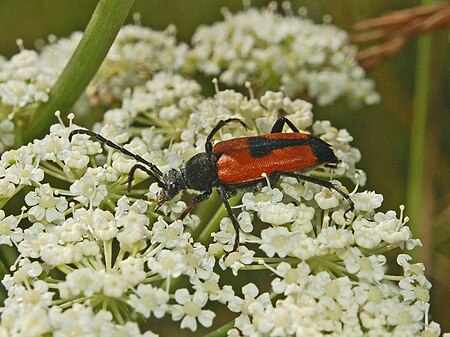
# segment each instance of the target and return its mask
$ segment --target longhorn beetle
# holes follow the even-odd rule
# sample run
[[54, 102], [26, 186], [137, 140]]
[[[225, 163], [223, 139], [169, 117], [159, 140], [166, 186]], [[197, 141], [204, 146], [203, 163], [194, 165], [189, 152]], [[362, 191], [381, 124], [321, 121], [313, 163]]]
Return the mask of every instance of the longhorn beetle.
[[[339, 162], [330, 145], [321, 139], [312, 135], [300, 132], [290, 120], [284, 117], [279, 117], [273, 126], [270, 134], [257, 136], [236, 138], [212, 144], [212, 138], [223, 127], [232, 122], [237, 122], [247, 129], [246, 124], [238, 118], [231, 118], [219, 121], [206, 138], [205, 147], [205, 152], [196, 154], [186, 162], [185, 166], [178, 170], [172, 168], [164, 175], [157, 167], [140, 156], [133, 153], [92, 131], [84, 129], [77, 129], [72, 131], [69, 136], [70, 142], [75, 134], [84, 134], [94, 137], [99, 141], [135, 159], [138, 163], [131, 168], [128, 178], [128, 192], [137, 169], [142, 170], [155, 180], [162, 190], [159, 196], [158, 208], [166, 201], [173, 199], [180, 191], [191, 189], [199, 192], [178, 218], [183, 219], [192, 209], [196, 205], [209, 197], [215, 187], [228, 213], [236, 233], [233, 251], [237, 250], [239, 242], [239, 224], [230, 206], [228, 199], [235, 194], [238, 189], [254, 186], [265, 181], [264, 172], [272, 185], [282, 176], [292, 177], [320, 185], [341, 194], [349, 204], [349, 208], [344, 215], [354, 210], [354, 204], [349, 195], [328, 181], [301, 174], [297, 172], [324, 165], [334, 166]], [[282, 133], [285, 123], [291, 128], [294, 133]]]

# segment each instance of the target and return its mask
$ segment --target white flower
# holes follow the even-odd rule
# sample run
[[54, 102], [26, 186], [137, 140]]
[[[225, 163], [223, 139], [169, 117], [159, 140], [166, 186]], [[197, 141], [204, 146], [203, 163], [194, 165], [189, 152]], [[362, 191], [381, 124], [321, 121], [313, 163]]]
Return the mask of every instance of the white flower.
[[384, 266], [386, 262], [386, 257], [383, 255], [372, 255], [367, 257], [362, 255], [359, 249], [355, 247], [353, 247], [345, 253], [343, 260], [348, 271], [349, 272], [358, 276], [361, 280], [365, 280], [369, 282], [378, 283], [384, 276]]
[[[247, 81], [263, 86], [272, 82], [278, 87], [282, 86], [290, 96], [297, 96], [305, 92], [309, 95], [316, 98], [319, 105], [327, 105], [344, 96], [352, 104], [373, 104], [379, 102], [379, 95], [375, 92], [373, 81], [365, 78], [365, 73], [355, 60], [356, 49], [349, 44], [347, 33], [330, 24], [314, 24], [311, 20], [293, 15], [282, 16], [271, 8], [256, 9], [252, 8], [236, 14], [227, 14], [224, 21], [208, 26], [199, 27], [192, 38], [193, 48], [188, 59], [201, 71], [208, 75], [219, 76], [220, 80], [228, 85], [241, 86]], [[266, 106], [270, 109], [280, 108], [276, 100], [272, 99]]]
[[8, 321], [6, 322], [14, 323], [10, 328], [15, 331], [22, 334], [32, 337], [36, 337], [44, 335], [51, 331], [51, 327], [46, 313], [46, 309], [38, 305], [32, 306], [25, 306], [19, 309], [15, 312], [8, 311], [2, 314], [2, 322]]
[[264, 251], [269, 257], [273, 257], [276, 254], [282, 258], [289, 254], [295, 247], [300, 237], [294, 233], [290, 232], [286, 227], [278, 227], [274, 228], [270, 227], [261, 231], [261, 238], [262, 242], [259, 248]]
[[80, 246], [75, 244], [68, 245], [62, 246], [56, 244], [54, 245], [46, 245], [41, 248], [40, 255], [41, 259], [46, 263], [50, 265], [55, 266], [63, 264], [78, 263], [83, 259], [83, 253]]
[[32, 278], [36, 278], [37, 277], [41, 274], [43, 270], [41, 265], [36, 261], [32, 262], [28, 259], [27, 258], [19, 261], [19, 267], [17, 270], [17, 276], [15, 273], [14, 277], [16, 280], [21, 282], [26, 280], [20, 278], [28, 276]]
[[177, 74], [173, 74], [164, 72], [160, 72], [155, 74], [151, 81], [145, 82], [145, 86], [137, 87], [129, 98], [124, 99], [123, 107], [128, 111], [135, 113], [160, 109], [159, 116], [165, 120], [171, 121], [181, 118], [186, 112], [186, 108], [183, 104], [185, 98], [189, 97], [194, 97], [201, 92], [201, 88], [199, 84], [193, 80], [189, 80]]
[[321, 298], [324, 295], [325, 291], [325, 287], [331, 279], [331, 277], [329, 273], [322, 271], [324, 272], [319, 272], [318, 274], [310, 276], [305, 290], [307, 294], [312, 296], [317, 299]]
[[289, 177], [284, 177], [280, 185], [285, 193], [290, 196], [296, 200], [300, 201], [303, 199], [302, 198], [306, 200], [310, 200], [312, 199], [314, 195], [313, 190], [309, 189], [310, 184], [305, 184], [301, 182], [298, 182], [297, 179]]
[[135, 245], [143, 244], [143, 240], [149, 236], [149, 231], [147, 227], [149, 221], [147, 217], [143, 214], [141, 210], [131, 208], [129, 212], [120, 216], [116, 215], [117, 225], [120, 229], [117, 235], [117, 239], [120, 243], [122, 249], [130, 251], [133, 250]]
[[178, 320], [182, 319], [181, 324], [181, 328], [188, 328], [193, 331], [197, 331], [197, 319], [204, 327], [210, 327], [215, 316], [215, 313], [210, 310], [202, 310], [203, 306], [208, 302], [208, 295], [203, 292], [197, 291], [192, 295], [190, 295], [187, 289], [182, 288], [177, 290], [175, 293], [175, 299], [178, 304], [173, 305], [171, 306], [172, 318], [174, 320]]
[[[259, 314], [268, 308], [272, 307], [271, 301], [268, 293], [264, 293], [257, 297], [259, 290], [252, 282], [242, 288], [243, 299], [237, 297], [232, 301], [230, 301], [229, 306], [230, 310], [236, 312], [241, 312], [240, 316], [235, 321], [235, 326], [241, 330], [246, 335], [251, 335], [256, 333], [256, 330], [266, 327], [268, 322], [264, 322], [259, 318], [263, 318]], [[249, 316], [256, 316], [256, 322], [251, 322]]]
[[[148, 231], [146, 227], [139, 223], [135, 223], [131, 222], [126, 224], [124, 228], [120, 230], [117, 236], [117, 240], [121, 243], [122, 249], [130, 249], [134, 244], [138, 243], [146, 237], [148, 236]], [[125, 222], [125, 219], [121, 219], [120, 218], [121, 222]], [[136, 219], [131, 217], [127, 217], [127, 219]]]
[[99, 208], [95, 209], [92, 217], [92, 221], [91, 225], [93, 232], [94, 236], [99, 239], [105, 241], [110, 240], [116, 237], [119, 231], [117, 227], [117, 223], [115, 219], [113, 214], [108, 211], [104, 211]]
[[230, 268], [235, 276], [237, 275], [239, 270], [246, 265], [253, 263], [253, 257], [255, 252], [249, 249], [242, 245], [238, 247], [238, 250], [230, 253], [223, 259], [219, 260], [219, 264], [222, 269]]
[[291, 203], [287, 204], [279, 203], [274, 204], [270, 203], [264, 207], [260, 209], [258, 213], [258, 217], [264, 222], [270, 223], [274, 225], [280, 225], [292, 222], [297, 218], [297, 210], [295, 206]]
[[266, 186], [256, 193], [245, 193], [243, 197], [242, 196], [242, 201], [246, 209], [249, 210], [259, 211], [264, 209], [268, 204], [272, 203], [274, 204], [279, 202], [282, 200], [283, 196], [280, 190], [276, 188], [272, 189]]
[[282, 108], [283, 106], [283, 100], [284, 96], [282, 92], [277, 92], [267, 91], [261, 98], [260, 100], [262, 105], [268, 109], [269, 110], [277, 110]]
[[308, 265], [304, 262], [299, 263], [296, 268], [292, 268], [288, 263], [282, 262], [277, 266], [276, 272], [279, 278], [275, 278], [271, 283], [273, 290], [277, 293], [283, 293], [286, 295], [302, 291], [306, 282], [305, 281], [310, 273], [311, 271]]
[[327, 210], [325, 209], [330, 209], [338, 206], [339, 205], [339, 201], [335, 193], [329, 189], [327, 188], [322, 188], [321, 192], [320, 192], [314, 196], [314, 198], [319, 206], [321, 208]]
[[379, 245], [381, 241], [381, 237], [382, 233], [378, 228], [377, 223], [364, 218], [362, 218], [353, 222], [354, 236], [355, 242], [361, 247], [365, 248], [372, 249]]
[[47, 246], [52, 246], [58, 244], [59, 238], [55, 234], [51, 233], [46, 233], [45, 230], [46, 227], [40, 223], [34, 223], [32, 226], [24, 230], [24, 235], [23, 239], [19, 244], [18, 249], [21, 254], [25, 257], [30, 257], [35, 258], [39, 257], [43, 248]]
[[50, 321], [55, 336], [63, 336], [69, 331], [77, 331], [81, 336], [100, 335], [114, 336], [118, 335], [142, 337], [154, 337], [156, 335], [149, 331], [143, 334], [140, 333], [138, 325], [133, 322], [128, 322], [123, 325], [113, 322], [113, 317], [111, 313], [105, 310], [100, 310], [94, 313], [92, 309], [79, 304], [75, 304], [67, 310], [61, 310], [61, 308], [55, 306], [51, 308], [46, 316]]
[[[339, 160], [338, 166], [334, 169], [335, 174], [340, 175], [344, 175], [356, 183], [364, 186], [366, 179], [365, 173], [363, 171], [356, 168], [356, 163], [361, 160], [361, 155], [358, 149], [350, 146], [352, 139], [351, 137], [343, 136], [347, 133], [345, 129], [339, 130], [331, 125], [330, 121], [315, 121], [312, 128], [313, 130], [312, 134], [319, 137], [331, 145], [335, 154]], [[332, 183], [339, 185], [340, 183], [336, 181]]]
[[19, 222], [16, 217], [10, 215], [5, 218], [5, 212], [2, 210], [0, 210], [0, 245], [5, 244], [11, 246], [13, 242], [17, 244], [21, 241], [23, 237], [23, 233], [22, 229], [18, 226]]
[[44, 171], [40, 168], [34, 166], [30, 164], [20, 165], [22, 164], [15, 164], [8, 168], [5, 175], [5, 178], [12, 182], [16, 184], [25, 185], [39, 184], [39, 182], [43, 180], [44, 176]]
[[81, 178], [73, 183], [70, 187], [70, 191], [76, 195], [77, 195], [74, 199], [80, 202], [85, 206], [98, 206], [108, 193], [106, 185], [100, 184], [98, 180], [91, 176], [86, 175]]
[[381, 236], [382, 240], [390, 243], [394, 243], [401, 244], [402, 242], [410, 240], [412, 238], [412, 234], [410, 228], [404, 225], [408, 220], [407, 218], [403, 219], [403, 208], [399, 219], [397, 219], [397, 215], [395, 211], [388, 211], [386, 214], [380, 213], [375, 214], [374, 219], [378, 224], [377, 227]]
[[65, 284], [63, 283], [65, 287], [67, 287], [73, 297], [82, 294], [86, 296], [91, 296], [97, 293], [101, 290], [103, 286], [101, 274], [98, 273], [89, 268], [79, 268], [67, 275]]
[[131, 256], [117, 263], [120, 269], [122, 277], [126, 280], [129, 285], [135, 286], [144, 281], [146, 277], [146, 274], [144, 270], [144, 260], [140, 258], [136, 258]]
[[163, 317], [168, 310], [169, 306], [168, 305], [169, 297], [168, 293], [162, 290], [163, 289], [156, 288], [149, 284], [139, 284], [134, 294], [130, 294], [128, 304], [134, 308], [134, 309], [148, 319], [152, 314], [157, 318]]
[[152, 230], [152, 234], [151, 243], [161, 243], [164, 247], [169, 248], [179, 247], [185, 245], [190, 237], [190, 233], [185, 233], [183, 223], [180, 221], [176, 221], [170, 224], [166, 222], [160, 217], [153, 225]]
[[37, 188], [33, 191], [29, 192], [25, 197], [25, 201], [29, 206], [33, 206], [28, 210], [29, 215], [40, 221], [45, 220], [50, 223], [61, 223], [65, 218], [64, 212], [67, 208], [67, 200], [63, 197], [55, 197], [53, 190], [49, 184], [44, 184]]
[[58, 158], [62, 160], [67, 166], [69, 168], [71, 168], [80, 170], [86, 168], [89, 162], [89, 157], [86, 155], [77, 151], [65, 150], [62, 151], [58, 153]]
[[352, 195], [352, 201], [353, 201], [355, 205], [355, 209], [358, 210], [365, 212], [370, 212], [381, 206], [381, 205], [383, 201], [383, 195], [379, 194], [377, 194], [373, 191], [364, 191], [366, 192], [356, 193]]
[[82, 241], [87, 232], [87, 227], [82, 222], [78, 222], [76, 218], [69, 218], [60, 226], [56, 227], [53, 233], [59, 237], [61, 243], [71, 243], [78, 242]]
[[410, 264], [408, 263], [412, 258], [408, 255], [404, 254], [400, 254], [397, 258], [397, 263], [403, 268], [405, 277], [399, 281], [399, 286], [401, 290], [401, 294], [406, 301], [414, 301], [417, 299], [424, 302], [428, 302], [430, 298], [429, 292], [431, 287], [431, 283], [427, 280], [424, 274], [425, 268], [422, 263]]
[[334, 299], [338, 304], [342, 306], [342, 308], [346, 309], [350, 308], [353, 303], [352, 296], [353, 298], [353, 289], [352, 291], [353, 282], [347, 277], [341, 277], [329, 281], [325, 286], [325, 290], [324, 295]]
[[[85, 167], [89, 161], [88, 155], [94, 155], [98, 154], [102, 152], [102, 145], [89, 137], [91, 136], [84, 134], [75, 134], [70, 143], [70, 150], [63, 150], [58, 153], [58, 158], [64, 161], [67, 161], [68, 166], [80, 169]], [[71, 163], [71, 165], [68, 164]]]
[[3, 178], [4, 179], [0, 178], [0, 199], [9, 198], [10, 198], [15, 195], [16, 189], [10, 178], [13, 178], [11, 177], [5, 177]]
[[353, 238], [351, 232], [347, 230], [343, 229], [338, 229], [335, 227], [329, 227], [321, 230], [320, 234], [318, 235], [317, 240], [321, 243], [323, 247], [334, 249], [339, 249], [347, 247], [353, 243]]
[[158, 253], [156, 257], [150, 257], [148, 260], [148, 266], [150, 270], [154, 273], [158, 273], [164, 278], [173, 277], [177, 277], [186, 271], [186, 259], [185, 255], [177, 251], [163, 250]]
[[318, 241], [310, 237], [306, 236], [306, 234], [299, 234], [297, 242], [291, 253], [292, 255], [301, 259], [302, 260], [307, 260], [311, 257], [321, 255], [320, 244]]
[[187, 268], [186, 273], [192, 280], [196, 278], [207, 280], [210, 280], [213, 274], [213, 269], [215, 265], [215, 258], [208, 253], [205, 247], [201, 244], [197, 242], [192, 246], [189, 244], [184, 245], [187, 252], [186, 258], [187, 264]]
[[106, 272], [101, 278], [102, 282], [102, 286], [103, 292], [106, 296], [113, 297], [121, 297], [127, 290], [129, 285], [125, 277], [121, 275], [109, 272]]
[[[229, 218], [222, 218], [219, 225], [221, 230], [211, 234], [215, 241], [225, 246], [222, 248], [226, 251], [231, 251], [233, 248], [235, 242], [235, 238], [236, 232], [232, 223]], [[240, 233], [239, 240], [240, 246], [246, 242], [245, 236]]]
[[224, 304], [228, 302], [233, 299], [235, 294], [231, 286], [226, 285], [221, 287], [219, 283], [219, 275], [215, 273], [211, 273], [211, 275], [208, 279], [202, 280], [199, 278], [194, 278], [192, 281], [193, 288], [198, 291], [206, 292], [211, 300], [218, 301]]
[[253, 283], [249, 283], [242, 288], [242, 293], [244, 297], [243, 299], [237, 296], [230, 301], [228, 305], [229, 309], [234, 312], [241, 312], [245, 315], [249, 314], [248, 313], [248, 307], [255, 301], [256, 297], [259, 293], [258, 287]]

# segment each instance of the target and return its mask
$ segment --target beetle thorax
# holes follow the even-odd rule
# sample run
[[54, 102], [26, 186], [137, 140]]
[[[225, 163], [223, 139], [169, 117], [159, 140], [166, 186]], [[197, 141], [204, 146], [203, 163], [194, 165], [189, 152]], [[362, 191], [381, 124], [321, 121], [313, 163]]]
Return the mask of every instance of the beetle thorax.
[[217, 166], [216, 168], [217, 157], [215, 154], [203, 152], [195, 155], [187, 161], [185, 167], [181, 171], [182, 176], [183, 174], [183, 179], [187, 187], [188, 188], [199, 191], [210, 191], [216, 183], [218, 179], [217, 174]]

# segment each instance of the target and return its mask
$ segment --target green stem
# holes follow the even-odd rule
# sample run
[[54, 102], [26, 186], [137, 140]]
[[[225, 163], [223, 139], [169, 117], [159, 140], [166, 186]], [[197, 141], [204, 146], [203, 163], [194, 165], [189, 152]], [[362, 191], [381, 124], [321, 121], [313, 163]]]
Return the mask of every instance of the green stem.
[[[209, 221], [210, 218], [212, 213], [212, 210], [216, 210], [222, 205], [222, 201], [219, 196], [217, 192], [214, 190], [208, 199], [196, 206], [195, 210], [195, 214], [199, 217], [202, 222], [205, 221]], [[202, 230], [200, 229], [202, 228], [197, 228], [197, 232], [199, 229]]]
[[228, 331], [234, 326], [234, 320], [220, 327], [208, 334], [203, 337], [222, 337], [226, 336]]
[[23, 132], [24, 143], [27, 143], [42, 136], [48, 130], [50, 125], [56, 121], [54, 113], [59, 110], [65, 114], [73, 105], [83, 92], [97, 71], [107, 54], [127, 15], [134, 1], [135, 0], [100, 0], [88, 24], [81, 40], [74, 53], [68, 63], [52, 88], [48, 102], [42, 104], [36, 112], [31, 123]]
[[[222, 205], [223, 206], [219, 207], [215, 213], [210, 219], [198, 237], [197, 241], [198, 241], [204, 244], [210, 240], [211, 238], [211, 233], [215, 231], [219, 228], [220, 220], [226, 216], [227, 212], [224, 206]], [[240, 200], [241, 196], [241, 195], [229, 199], [229, 204], [232, 206], [236, 205]]]
[[[409, 174], [407, 188], [407, 209], [410, 220], [409, 224], [415, 237], [421, 237], [421, 223], [423, 216], [425, 200], [424, 199], [424, 178], [426, 159], [426, 138], [427, 120], [431, 94], [431, 85], [432, 41], [430, 36], [425, 36], [418, 39], [417, 60], [415, 75], [415, 84], [412, 117], [409, 168]], [[421, 0], [422, 5], [426, 5], [436, 2], [432, 0]]]

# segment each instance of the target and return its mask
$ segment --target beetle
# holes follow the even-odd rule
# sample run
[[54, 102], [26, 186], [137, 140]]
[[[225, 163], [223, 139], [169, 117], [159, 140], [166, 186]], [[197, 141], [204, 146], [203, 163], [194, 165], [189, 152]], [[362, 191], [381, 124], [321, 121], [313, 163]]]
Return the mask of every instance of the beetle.
[[[139, 161], [131, 168], [128, 178], [128, 192], [136, 170], [142, 170], [155, 180], [161, 189], [157, 209], [166, 201], [173, 199], [179, 192], [189, 189], [199, 192], [178, 218], [183, 219], [192, 209], [196, 205], [209, 197], [215, 187], [224, 205], [234, 227], [236, 234], [233, 251], [237, 250], [239, 243], [239, 233], [240, 227], [228, 201], [231, 196], [235, 195], [238, 189], [248, 188], [265, 182], [264, 173], [272, 185], [282, 176], [293, 177], [316, 184], [337, 192], [345, 198], [350, 207], [344, 214], [345, 219], [347, 213], [354, 210], [354, 204], [349, 195], [326, 180], [302, 174], [298, 172], [321, 166], [335, 166], [339, 162], [330, 145], [318, 137], [300, 132], [292, 122], [281, 115], [274, 124], [270, 134], [256, 136], [235, 138], [219, 142], [213, 146], [212, 139], [217, 132], [227, 124], [236, 122], [247, 128], [246, 124], [238, 118], [231, 118], [219, 121], [206, 138], [205, 151], [197, 154], [190, 158], [180, 170], [172, 168], [164, 175], [156, 166], [140, 156], [131, 152], [100, 135], [92, 131], [84, 129], [74, 129], [68, 137], [70, 142], [75, 134], [84, 134], [94, 137], [99, 141]], [[289, 133], [281, 132], [286, 123], [293, 132]]]

